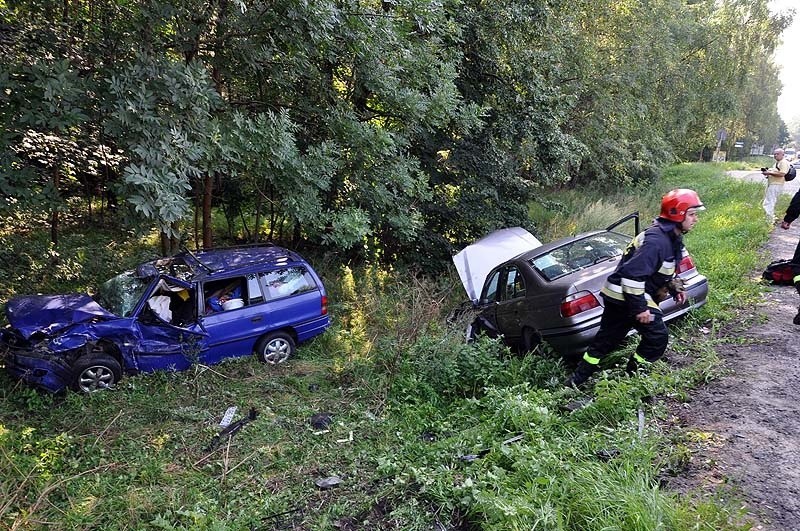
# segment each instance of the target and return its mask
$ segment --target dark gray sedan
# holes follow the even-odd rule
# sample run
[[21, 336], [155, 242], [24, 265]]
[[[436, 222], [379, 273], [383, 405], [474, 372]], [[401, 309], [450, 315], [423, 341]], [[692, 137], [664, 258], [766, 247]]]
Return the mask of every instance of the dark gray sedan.
[[[565, 356], [581, 355], [597, 333], [603, 308], [603, 300], [599, 293], [606, 279], [615, 269], [625, 249], [639, 229], [638, 213], [632, 213], [603, 230], [583, 233], [542, 245], [537, 239], [521, 228], [503, 229], [492, 233], [464, 249], [453, 258], [476, 317], [467, 324], [467, 338], [474, 338], [479, 332], [502, 338], [510, 345], [528, 352], [544, 340], [557, 352]], [[697, 271], [691, 256], [685, 255], [677, 268], [677, 273], [685, 282], [688, 302], [679, 306], [671, 297], [660, 304], [666, 322], [706, 303], [708, 280]], [[624, 234], [619, 228], [633, 224], [634, 234]]]

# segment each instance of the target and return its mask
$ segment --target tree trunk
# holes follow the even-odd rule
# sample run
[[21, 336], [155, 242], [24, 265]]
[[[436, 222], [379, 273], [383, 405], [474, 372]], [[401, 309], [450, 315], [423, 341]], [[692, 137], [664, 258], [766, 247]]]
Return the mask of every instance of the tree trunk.
[[203, 248], [209, 249], [213, 246], [212, 238], [211, 213], [212, 201], [213, 181], [211, 173], [205, 175], [204, 181], [203, 200], [202, 206], [203, 210], [202, 214], [203, 224]]
[[53, 168], [52, 179], [55, 196], [53, 206], [51, 207], [50, 218], [50, 223], [51, 241], [55, 247], [58, 245], [59, 217], [58, 207], [59, 201], [60, 170], [58, 164], [55, 164]]

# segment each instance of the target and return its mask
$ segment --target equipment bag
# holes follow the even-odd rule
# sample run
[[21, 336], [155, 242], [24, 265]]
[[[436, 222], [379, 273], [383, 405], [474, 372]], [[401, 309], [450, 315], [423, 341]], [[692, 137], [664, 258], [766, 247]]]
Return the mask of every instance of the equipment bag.
[[785, 174], [784, 178], [786, 182], [791, 181], [796, 177], [796, 169], [794, 165], [790, 165], [789, 171]]
[[763, 272], [762, 277], [766, 280], [778, 285], [793, 285], [795, 276], [800, 275], [800, 265], [789, 260], [777, 260], [770, 263]]

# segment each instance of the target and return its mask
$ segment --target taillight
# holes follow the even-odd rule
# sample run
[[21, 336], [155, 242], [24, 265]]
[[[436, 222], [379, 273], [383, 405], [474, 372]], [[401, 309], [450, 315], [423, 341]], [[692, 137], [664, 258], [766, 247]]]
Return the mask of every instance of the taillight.
[[690, 255], [686, 255], [688, 256], [683, 257], [678, 265], [677, 269], [677, 273], [680, 274], [692, 269], [696, 267]]
[[328, 299], [326, 295], [321, 296], [321, 313], [322, 315], [326, 315], [328, 311]]
[[571, 317], [583, 312], [599, 307], [600, 304], [596, 296], [590, 292], [586, 291], [582, 291], [568, 296], [561, 302], [560, 311], [562, 317]]

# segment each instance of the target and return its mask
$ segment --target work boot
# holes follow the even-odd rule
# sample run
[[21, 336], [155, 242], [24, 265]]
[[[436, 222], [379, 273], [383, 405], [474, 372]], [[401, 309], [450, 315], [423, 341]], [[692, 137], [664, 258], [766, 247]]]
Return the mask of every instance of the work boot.
[[800, 325], [800, 307], [798, 307], [798, 312], [793, 319], [793, 323], [796, 325]]
[[597, 366], [590, 364], [583, 360], [581, 360], [575, 370], [567, 379], [564, 383], [564, 387], [578, 387], [584, 384], [596, 370]]

